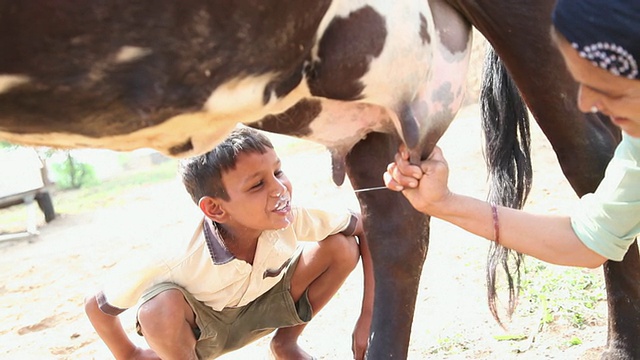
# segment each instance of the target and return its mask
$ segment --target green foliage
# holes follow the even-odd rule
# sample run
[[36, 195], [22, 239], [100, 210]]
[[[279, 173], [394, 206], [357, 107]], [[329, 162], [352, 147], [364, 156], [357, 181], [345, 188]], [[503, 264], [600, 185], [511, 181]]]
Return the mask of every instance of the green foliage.
[[4, 149], [5, 148], [10, 149], [15, 148], [18, 146], [14, 144], [6, 141], [0, 141], [0, 149]]
[[71, 154], [69, 151], [65, 151], [67, 156], [64, 162], [51, 165], [56, 176], [56, 182], [59, 189], [78, 189], [81, 187], [97, 183], [97, 178], [94, 170], [91, 165], [77, 161]]
[[571, 346], [575, 346], [580, 345], [582, 344], [582, 340], [575, 336], [570, 339], [569, 344]]
[[122, 175], [105, 181], [87, 185], [77, 190], [61, 192], [56, 195], [55, 200], [57, 200], [56, 209], [59, 213], [66, 214], [76, 214], [95, 210], [93, 209], [115, 205], [123, 204], [127, 201], [130, 201], [126, 195], [127, 192], [138, 187], [172, 180], [176, 178], [177, 161], [173, 159], [164, 163], [140, 170], [128, 172]]
[[582, 328], [586, 325], [601, 320], [602, 315], [595, 311], [598, 303], [606, 300], [605, 286], [602, 280], [593, 271], [586, 269], [552, 266], [535, 259], [529, 259], [530, 266], [525, 269], [522, 285], [522, 292], [524, 299], [529, 301], [523, 301], [521, 311], [540, 314], [540, 323], [549, 324], [555, 321], [562, 320], [577, 328]]
[[456, 333], [451, 336], [443, 337], [438, 337], [438, 345], [430, 349], [429, 352], [431, 354], [458, 354], [468, 350], [471, 348], [471, 344], [462, 334]]

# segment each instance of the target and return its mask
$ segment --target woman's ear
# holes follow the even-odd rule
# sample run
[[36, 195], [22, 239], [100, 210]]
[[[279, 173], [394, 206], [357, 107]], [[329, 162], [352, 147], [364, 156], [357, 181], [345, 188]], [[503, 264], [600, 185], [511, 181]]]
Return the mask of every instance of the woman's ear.
[[227, 216], [227, 212], [223, 209], [221, 199], [215, 198], [208, 196], [203, 196], [199, 201], [198, 205], [203, 213], [209, 218], [214, 221], [222, 224]]

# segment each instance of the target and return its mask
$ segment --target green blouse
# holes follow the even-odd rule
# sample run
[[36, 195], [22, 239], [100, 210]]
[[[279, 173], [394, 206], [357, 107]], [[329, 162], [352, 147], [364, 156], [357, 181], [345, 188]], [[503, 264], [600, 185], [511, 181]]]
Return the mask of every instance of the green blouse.
[[588, 248], [609, 259], [620, 262], [640, 231], [640, 140], [623, 134], [623, 138], [606, 170], [605, 176], [595, 193], [586, 195], [581, 198], [578, 206], [571, 218], [572, 227], [579, 238]]

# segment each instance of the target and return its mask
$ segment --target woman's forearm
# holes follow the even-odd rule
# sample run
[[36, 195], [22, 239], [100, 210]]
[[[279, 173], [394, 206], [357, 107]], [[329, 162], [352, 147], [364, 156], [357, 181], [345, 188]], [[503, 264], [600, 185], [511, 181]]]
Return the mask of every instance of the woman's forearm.
[[[587, 248], [578, 238], [571, 227], [570, 218], [566, 216], [541, 215], [504, 207], [497, 207], [497, 222], [500, 244], [515, 251], [535, 257], [546, 262], [562, 265], [589, 267], [596, 267], [602, 264], [607, 259]], [[452, 194], [436, 207], [427, 210], [430, 215], [449, 222], [477, 235], [495, 241], [496, 232], [493, 212], [490, 203], [473, 198], [456, 194]]]

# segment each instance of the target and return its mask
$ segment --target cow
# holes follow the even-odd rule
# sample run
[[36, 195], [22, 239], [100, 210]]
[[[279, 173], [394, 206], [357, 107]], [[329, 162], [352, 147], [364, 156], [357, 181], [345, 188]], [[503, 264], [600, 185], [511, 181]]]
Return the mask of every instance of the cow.
[[[553, 146], [565, 174], [579, 196], [596, 188], [619, 137], [606, 120], [593, 114], [581, 115], [575, 106], [576, 87], [549, 38], [550, 15], [554, 0], [525, 0], [514, 3], [503, 0], [436, 0], [393, 2], [381, 0], [276, 0], [191, 0], [176, 2], [163, 0], [43, 1], [20, 2], [0, 0], [0, 139], [33, 146], [110, 148], [125, 151], [147, 146], [174, 157], [185, 157], [208, 151], [238, 123], [319, 142], [331, 151], [334, 182], [341, 185], [347, 173], [355, 189], [382, 186], [381, 175], [402, 141], [409, 146], [414, 163], [429, 154], [462, 105], [474, 25], [489, 41], [501, 59], [487, 76], [502, 73], [504, 77], [486, 85], [506, 90], [512, 78], [524, 100]], [[374, 261], [375, 303], [368, 358], [406, 358], [418, 284], [429, 243], [429, 218], [416, 212], [400, 195], [392, 192], [363, 192], [358, 194]], [[623, 262], [606, 264], [610, 322], [606, 358], [640, 358], [640, 344], [627, 340], [640, 338], [638, 249], [635, 244]], [[499, 101], [486, 109], [486, 123], [498, 124], [515, 121]], [[527, 141], [508, 142], [503, 138], [510, 163], [517, 161], [518, 148]], [[527, 177], [516, 173], [519, 197], [526, 196]], [[489, 115], [492, 108], [504, 111], [498, 121]]]

